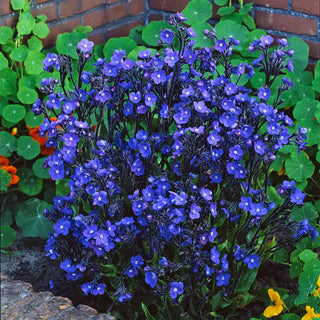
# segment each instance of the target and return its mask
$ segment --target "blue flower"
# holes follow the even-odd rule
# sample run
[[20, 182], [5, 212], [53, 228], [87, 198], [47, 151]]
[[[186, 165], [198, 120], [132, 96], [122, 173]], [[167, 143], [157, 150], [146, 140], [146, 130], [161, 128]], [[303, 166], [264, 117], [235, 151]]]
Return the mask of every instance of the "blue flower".
[[129, 95], [129, 97], [130, 101], [134, 103], [135, 104], [139, 103], [141, 100], [141, 94], [138, 90], [138, 92], [131, 92]]
[[91, 292], [92, 294], [96, 296], [97, 295], [103, 295], [105, 292], [106, 285], [104, 284], [99, 284], [95, 285]]
[[155, 273], [151, 271], [147, 271], [145, 274], [145, 282], [150, 285], [151, 288], [154, 288], [157, 282], [157, 277]]
[[129, 116], [129, 115], [133, 114], [133, 106], [132, 102], [127, 102], [124, 107], [123, 112], [123, 113], [125, 116]]
[[226, 44], [225, 40], [216, 40], [214, 47], [215, 49], [221, 53], [225, 51], [227, 47], [227, 42]]
[[258, 204], [252, 203], [251, 205], [250, 214], [253, 216], [262, 216], [266, 214], [267, 214], [268, 210], [264, 207], [262, 203], [256, 203]]
[[190, 208], [189, 216], [192, 220], [200, 218], [200, 215], [201, 207], [200, 207], [194, 203], [193, 203]]
[[212, 200], [212, 191], [203, 187], [200, 189], [200, 193], [203, 198], [204, 199], [208, 201]]
[[267, 87], [263, 87], [259, 89], [258, 94], [259, 99], [264, 100], [264, 101], [268, 100], [271, 94], [271, 90]]
[[222, 273], [216, 276], [217, 283], [217, 286], [225, 286], [229, 284], [229, 282], [231, 275], [228, 273]]
[[154, 72], [151, 75], [151, 77], [155, 84], [159, 84], [165, 82], [166, 80], [166, 75], [165, 71], [161, 70], [158, 70]]
[[92, 294], [92, 291], [94, 286], [91, 284], [93, 283], [87, 282], [83, 284], [82, 283], [81, 288], [85, 295], [88, 295], [89, 293]]
[[220, 254], [220, 253], [216, 248], [216, 246], [215, 246], [211, 249], [210, 256], [211, 260], [216, 264], [219, 264], [220, 262], [220, 258], [219, 260]]
[[290, 198], [291, 203], [294, 203], [299, 205], [303, 204], [303, 201], [305, 197], [305, 195], [301, 190], [297, 189], [296, 189], [291, 193]]
[[80, 50], [83, 53], [87, 53], [92, 51], [94, 44], [93, 42], [86, 39], [82, 39], [78, 44], [77, 46]]
[[76, 271], [76, 266], [72, 264], [71, 260], [67, 258], [68, 259], [65, 259], [62, 263], [61, 261], [60, 268], [63, 270], [67, 272], [72, 272]]
[[183, 294], [184, 290], [184, 286], [183, 282], [174, 282], [170, 283], [170, 295], [172, 299], [176, 299], [178, 295]]
[[260, 259], [258, 255], [256, 254], [252, 254], [254, 255], [249, 255], [245, 257], [243, 261], [244, 261], [245, 265], [246, 263], [248, 267], [250, 269], [258, 268], [260, 263]]
[[124, 272], [124, 274], [128, 276], [130, 278], [132, 278], [136, 276], [137, 274], [138, 276], [138, 269], [137, 269], [132, 266], [128, 267]]
[[174, 37], [174, 36], [171, 30], [167, 29], [165, 29], [161, 31], [160, 35], [160, 39], [164, 42], [168, 44], [170, 44], [172, 41]]
[[65, 218], [61, 218], [53, 225], [54, 231], [55, 229], [55, 234], [61, 234], [65, 236], [68, 234], [69, 230], [69, 229], [71, 225], [70, 221]]
[[104, 191], [96, 191], [92, 196], [93, 201], [93, 205], [102, 206], [108, 203], [107, 197], [107, 193]]

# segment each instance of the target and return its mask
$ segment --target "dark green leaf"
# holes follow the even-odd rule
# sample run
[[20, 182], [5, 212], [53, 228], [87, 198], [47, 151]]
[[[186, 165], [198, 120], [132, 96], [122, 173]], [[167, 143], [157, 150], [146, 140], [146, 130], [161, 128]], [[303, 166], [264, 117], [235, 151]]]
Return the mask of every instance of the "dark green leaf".
[[31, 197], [36, 195], [40, 193], [42, 189], [43, 184], [41, 179], [36, 176], [31, 169], [27, 168], [20, 168], [17, 173], [19, 177], [19, 190], [25, 194]]
[[0, 154], [5, 157], [7, 157], [11, 156], [12, 152], [17, 150], [17, 139], [8, 132], [4, 131], [1, 131], [0, 134]]
[[37, 100], [38, 96], [37, 92], [33, 89], [32, 89], [25, 87], [20, 87], [19, 92], [18, 90], [17, 96], [20, 101], [21, 102], [25, 104], [32, 104]]
[[312, 250], [306, 249], [303, 251], [298, 255], [301, 261], [306, 262], [308, 261], [317, 259], [318, 256], [317, 253], [313, 252]]
[[223, 6], [227, 5], [228, 1], [229, 0], [214, 0], [214, 3], [219, 6]]
[[251, 270], [247, 270], [246, 272], [241, 273], [236, 290], [238, 292], [248, 292], [251, 286], [256, 278], [258, 272], [258, 268], [255, 268]]
[[28, 54], [28, 50], [26, 46], [25, 45], [21, 45], [21, 46], [16, 48], [10, 53], [10, 57], [13, 61], [22, 62], [25, 60]]
[[209, 29], [210, 31], [211, 27], [210, 24], [206, 23], [201, 23], [193, 25], [192, 28], [197, 35], [194, 39], [195, 41], [194, 47], [211, 47], [214, 45], [214, 41], [213, 39], [209, 39], [204, 33], [204, 30]]
[[310, 223], [313, 223], [318, 216], [318, 214], [315, 207], [314, 206], [311, 202], [307, 202], [301, 207], [297, 207], [297, 206], [292, 209], [290, 215], [291, 219], [293, 219], [297, 221], [302, 221], [306, 219], [308, 219]]
[[83, 33], [77, 32], [73, 32], [71, 33], [67, 33], [59, 34], [57, 38], [56, 47], [58, 53], [66, 55], [70, 55], [73, 59], [78, 59], [78, 56], [76, 51], [77, 45], [82, 39], [86, 38], [86, 35]]
[[280, 316], [282, 317], [279, 319], [284, 320], [298, 320], [302, 319], [297, 315], [292, 313], [288, 314], [284, 314]]
[[16, 232], [8, 225], [2, 225], [0, 228], [0, 236], [1, 234], [0, 242], [0, 246], [1, 248], [5, 248], [11, 246], [13, 243], [16, 237]]
[[16, 91], [16, 82], [17, 76], [15, 72], [10, 69], [5, 69], [0, 72], [0, 96], [6, 96], [14, 94]]
[[34, 140], [30, 137], [28, 136], [22, 136], [20, 137], [19, 137], [17, 145], [17, 153], [21, 156], [27, 160], [29, 160], [33, 159], [39, 155], [40, 153], [40, 147], [39, 143]]
[[294, 50], [294, 54], [292, 59], [295, 72], [301, 72], [306, 68], [308, 64], [309, 52], [309, 48], [307, 44], [301, 39], [295, 37], [291, 37], [287, 39], [289, 44], [290, 44], [289, 49], [293, 49]]
[[4, 56], [2, 52], [0, 52], [0, 70], [2, 70], [8, 68], [8, 61], [5, 56]]
[[295, 119], [300, 120], [304, 118], [308, 118], [313, 119], [315, 115], [316, 107], [318, 104], [320, 109], [320, 105], [319, 101], [310, 99], [303, 99], [299, 101], [298, 102], [294, 108], [293, 113]]
[[29, 111], [25, 117], [25, 119], [26, 125], [33, 128], [38, 126], [42, 123], [44, 118], [43, 114], [36, 116], [31, 110], [30, 113]]
[[160, 32], [164, 29], [168, 29], [172, 28], [167, 22], [163, 21], [152, 21], [146, 26], [142, 32], [142, 40], [147, 44], [151, 46], [155, 47], [159, 46], [158, 42], [160, 39]]
[[231, 7], [224, 7], [220, 8], [217, 12], [218, 15], [223, 16], [227, 16], [231, 14], [235, 11], [235, 9], [232, 5]]
[[255, 23], [254, 19], [251, 16], [247, 14], [246, 14], [242, 16], [243, 23], [249, 28], [247, 29], [254, 30], [256, 26]]
[[189, 25], [193, 25], [199, 23], [205, 22], [212, 17], [212, 6], [210, 2], [205, 0], [193, 0], [188, 3], [186, 7], [182, 12], [182, 13], [188, 20], [184, 22]]
[[8, 121], [14, 124], [18, 123], [20, 121], [25, 117], [26, 111], [25, 107], [22, 105], [15, 104], [11, 104], [9, 105], [8, 105], [3, 109], [2, 116]]
[[[128, 55], [128, 58], [132, 60], [137, 60], [138, 55], [140, 51], [144, 51], [144, 50], [148, 49], [147, 47], [142, 46], [138, 46], [132, 50]], [[149, 48], [149, 50], [150, 50], [153, 55], [156, 51], [156, 49], [151, 48], [151, 49]]]
[[11, 181], [11, 175], [5, 170], [1, 168], [0, 169], [0, 191], [6, 191], [8, 189], [8, 185]]
[[137, 45], [136, 44], [131, 38], [127, 37], [120, 37], [118, 38], [113, 38], [108, 40], [104, 47], [103, 51], [104, 55], [108, 61], [109, 61], [112, 55], [115, 50], [125, 50], [127, 54], [131, 52]]
[[18, 85], [19, 89], [27, 87], [26, 88], [34, 89], [35, 88], [37, 83], [37, 79], [36, 76], [29, 75], [31, 76], [25, 76], [19, 80], [19, 81]]
[[39, 158], [33, 163], [33, 167], [32, 168], [35, 175], [40, 178], [46, 179], [50, 178], [49, 169], [49, 168], [44, 169], [43, 166], [44, 161], [48, 158]]
[[4, 26], [0, 28], [0, 43], [1, 45], [5, 44], [11, 39], [13, 35], [13, 29], [7, 26]]
[[289, 178], [300, 182], [306, 179], [306, 178], [310, 178], [313, 175], [315, 168], [314, 164], [308, 158], [304, 151], [299, 152], [301, 153], [292, 153], [288, 159], [286, 160], [285, 165], [286, 172]]
[[318, 122], [312, 118], [310, 119], [303, 119], [298, 121], [296, 125], [297, 127], [299, 126], [307, 128], [307, 130], [306, 134], [307, 138], [306, 141], [308, 146], [310, 147], [316, 144], [320, 143], [320, 126]]
[[293, 278], [297, 278], [302, 271], [303, 267], [302, 263], [300, 262], [295, 262], [291, 264], [289, 272], [290, 272], [290, 276]]
[[320, 274], [320, 269], [313, 269], [315, 270], [310, 270], [304, 271], [300, 274], [299, 279], [299, 295], [296, 297], [295, 302], [298, 305], [305, 303], [307, 299], [309, 294], [313, 292], [316, 286], [316, 284]]
[[318, 92], [320, 92], [320, 77], [316, 77], [312, 82], [313, 89]]
[[279, 263], [287, 263], [288, 261], [289, 256], [287, 250], [283, 248], [276, 250], [273, 254], [273, 261]]
[[144, 303], [141, 303], [142, 308], [146, 317], [146, 320], [155, 320], [155, 319], [150, 313], [147, 307]]
[[[0, 220], [0, 225], [11, 225], [13, 222], [13, 213], [10, 209], [6, 209], [1, 213]], [[0, 186], [2, 182], [3, 183], [1, 180], [2, 178], [0, 180]], [[0, 175], [1, 177], [1, 172]], [[1, 190], [1, 186], [0, 188]]]

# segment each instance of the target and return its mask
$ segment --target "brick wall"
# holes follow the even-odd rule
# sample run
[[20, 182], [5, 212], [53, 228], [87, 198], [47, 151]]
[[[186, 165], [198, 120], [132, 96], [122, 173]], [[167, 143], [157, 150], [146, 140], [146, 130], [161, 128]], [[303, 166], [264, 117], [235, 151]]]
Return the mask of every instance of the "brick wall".
[[[94, 30], [89, 37], [96, 43], [102, 43], [111, 37], [128, 35], [130, 29], [138, 25], [143, 25], [153, 20], [166, 19], [171, 12], [181, 11], [187, 4], [189, 0], [32, 0], [32, 14], [47, 14], [51, 33], [45, 41], [45, 45], [52, 45], [60, 32], [70, 32], [75, 27], [81, 24], [94, 26]], [[320, 0], [245, 0], [245, 2], [254, 2], [252, 13], [258, 27], [263, 28], [270, 34], [280, 37], [296, 36], [306, 41], [310, 47], [310, 62], [315, 63], [320, 57]], [[0, 0], [0, 25], [13, 25], [16, 18], [10, 7], [10, 0]], [[216, 13], [218, 7], [214, 5], [213, 10], [212, 23], [217, 22], [218, 17]], [[237, 5], [238, 1], [233, 1]]]

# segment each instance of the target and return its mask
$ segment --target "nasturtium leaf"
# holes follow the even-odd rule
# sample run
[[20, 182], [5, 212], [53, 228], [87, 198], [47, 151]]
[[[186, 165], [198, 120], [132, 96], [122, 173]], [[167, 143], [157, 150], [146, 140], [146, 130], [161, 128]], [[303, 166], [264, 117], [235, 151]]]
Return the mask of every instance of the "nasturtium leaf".
[[253, 5], [253, 3], [247, 3], [243, 5], [243, 6], [239, 11], [240, 14], [248, 14], [250, 11]]
[[299, 256], [300, 260], [303, 260], [301, 261], [306, 262], [312, 260], [317, 259], [318, 256], [317, 253], [316, 253], [309, 249], [306, 249], [300, 253]]
[[295, 119], [299, 120], [305, 118], [309, 118], [313, 119], [315, 115], [316, 107], [318, 104], [320, 107], [320, 105], [319, 101], [310, 99], [305, 99], [298, 101], [298, 102], [294, 108], [293, 113]]
[[306, 219], [308, 219], [309, 223], [313, 224], [317, 218], [318, 216], [317, 210], [311, 202], [307, 202], [301, 207], [295, 207], [291, 210], [290, 215], [291, 219], [298, 221], [302, 221]]
[[203, 0], [193, 0], [188, 3], [186, 7], [182, 12], [182, 13], [188, 20], [184, 22], [189, 25], [193, 25], [198, 23], [205, 22], [212, 17], [212, 5], [209, 1]]
[[265, 85], [265, 83], [266, 77], [264, 73], [257, 71], [255, 73], [250, 80], [252, 86], [256, 89], [260, 88]]
[[226, 20], [218, 22], [215, 27], [216, 29], [217, 36], [219, 39], [223, 38], [227, 39], [230, 37], [234, 38], [235, 40], [239, 40], [240, 42], [239, 46], [233, 46], [234, 51], [235, 50], [239, 50], [243, 49], [244, 45], [248, 39], [248, 35], [249, 33], [246, 27], [242, 25], [240, 25], [232, 21]]
[[47, 159], [46, 157], [44, 158], [40, 158], [35, 161], [32, 168], [35, 175], [40, 178], [45, 179], [46, 179], [50, 178], [49, 169], [49, 168], [44, 169], [43, 166], [44, 161]]
[[14, 42], [10, 39], [9, 41], [4, 44], [2, 44], [2, 50], [3, 52], [8, 54], [16, 47], [15, 42]]
[[308, 179], [306, 179], [300, 182], [296, 182], [295, 187], [300, 190], [302, 191], [307, 187], [308, 183]]
[[44, 209], [50, 209], [51, 205], [44, 201], [42, 201], [36, 198], [33, 198], [28, 200], [21, 204], [18, 210], [16, 217], [16, 222], [19, 228], [21, 228], [24, 236], [37, 237], [48, 238], [48, 232], [52, 230], [52, 223], [43, 216]]
[[283, 163], [289, 156], [289, 155], [282, 153], [278, 152], [276, 155], [276, 159], [272, 162], [269, 168], [272, 171], [278, 171], [283, 167]]
[[0, 237], [1, 235], [0, 242], [0, 246], [1, 248], [5, 248], [11, 246], [13, 243], [16, 237], [16, 233], [14, 229], [13, 229], [8, 225], [1, 225], [0, 228]]
[[227, 16], [231, 14], [235, 11], [235, 9], [232, 5], [231, 7], [224, 7], [220, 8], [217, 12], [218, 15], [223, 16]]
[[320, 143], [320, 126], [318, 122], [316, 120], [312, 119], [303, 119], [298, 121], [297, 122], [297, 127], [299, 126], [307, 128], [306, 137], [307, 135], [306, 143], [307, 141], [307, 146], [310, 147], [316, 144]]
[[1, 168], [0, 169], [0, 191], [6, 191], [8, 187], [8, 185], [11, 181], [11, 175], [5, 170]]
[[315, 77], [313, 81], [312, 82], [313, 89], [318, 92], [320, 92], [320, 77]]
[[34, 19], [31, 13], [27, 12], [23, 12], [19, 17], [19, 20], [16, 27], [19, 34], [22, 35], [27, 35], [31, 33], [34, 25]]
[[204, 30], [208, 29], [209, 31], [211, 28], [211, 27], [209, 23], [203, 22], [205, 23], [199, 23], [192, 26], [192, 28], [197, 35], [194, 39], [195, 41], [194, 47], [211, 47], [214, 45], [214, 41], [213, 39], [209, 39], [204, 33]]
[[144, 47], [145, 46], [138, 46], [136, 47], [128, 54], [128, 58], [132, 60], [137, 60], [138, 55], [140, 51], [145, 51], [143, 50], [149, 49], [153, 55], [156, 51], [156, 49]]
[[25, 104], [32, 104], [35, 102], [38, 97], [38, 96], [37, 92], [33, 89], [32, 89], [25, 87], [20, 87], [19, 92], [18, 90], [17, 96], [20, 101], [21, 102]]
[[4, 56], [2, 52], [0, 52], [0, 70], [2, 70], [8, 68], [8, 61], [5, 56]]
[[293, 262], [290, 267], [289, 272], [291, 277], [293, 278], [297, 278], [302, 271], [303, 267], [303, 266], [302, 262], [298, 261], [294, 262]]
[[27, 136], [20, 136], [17, 143], [17, 154], [21, 156], [27, 160], [29, 160], [33, 159], [39, 155], [40, 153], [40, 147], [39, 143], [32, 139], [31, 137]]
[[2, 114], [2, 112], [5, 106], [6, 107], [8, 104], [8, 99], [4, 98], [6, 97], [1, 97], [0, 95], [0, 117]]
[[302, 71], [304, 72], [300, 72], [288, 73], [287, 72], [286, 77], [291, 79], [294, 84], [299, 84], [311, 86], [312, 84], [313, 76], [311, 72], [309, 71]]
[[291, 37], [287, 39], [289, 44], [289, 49], [293, 49], [294, 50], [294, 54], [292, 60], [295, 73], [296, 72], [301, 72], [308, 66], [309, 49], [308, 45], [302, 40], [298, 38], [294, 37]]
[[137, 46], [135, 42], [131, 38], [127, 37], [120, 37], [118, 38], [112, 38], [108, 40], [103, 49], [104, 56], [105, 56], [108, 61], [109, 61], [115, 49], [116, 50], [124, 50], [127, 54], [130, 52]]
[[28, 50], [26, 46], [25, 45], [21, 45], [21, 46], [16, 48], [11, 52], [9, 56], [13, 61], [22, 62], [25, 60], [28, 54]]
[[320, 275], [320, 269], [315, 269], [313, 270], [308, 270], [304, 271], [300, 274], [298, 282], [299, 282], [299, 294], [296, 298], [295, 300], [295, 304], [298, 305], [302, 304], [306, 302], [309, 294], [313, 293], [315, 289], [317, 281]]
[[36, 23], [33, 27], [33, 34], [41, 39], [43, 39], [47, 37], [47, 36], [50, 32], [50, 30], [47, 24], [43, 22], [38, 22], [40, 23]]
[[38, 15], [35, 17], [36, 22], [38, 23], [39, 22], [43, 22], [47, 21], [47, 16], [42, 14]]
[[227, 21], [232, 21], [237, 24], [240, 25], [241, 25], [243, 20], [242, 19], [242, 15], [238, 14], [240, 13], [234, 12], [229, 15], [227, 15], [221, 16], [220, 21], [229, 20]]
[[283, 248], [276, 250], [273, 254], [273, 261], [279, 263], [287, 263], [288, 261], [289, 256], [287, 250]]
[[43, 46], [41, 40], [40, 40], [35, 36], [33, 36], [27, 41], [29, 49], [32, 51], [36, 51], [40, 52], [42, 50]]
[[10, 69], [5, 69], [0, 72], [0, 96], [6, 96], [14, 94], [16, 91], [16, 82], [17, 76], [15, 72]]
[[4, 26], [0, 28], [0, 43], [1, 45], [5, 44], [11, 39], [13, 35], [13, 29], [7, 26]]
[[20, 10], [24, 9], [24, 8], [26, 1], [27, 0], [11, 0], [11, 5], [14, 11], [15, 10]]
[[[159, 46], [158, 42], [160, 39], [160, 34], [163, 29], [172, 29], [172, 28], [167, 22], [163, 21], [152, 21], [146, 26], [142, 32], [142, 40], [147, 44], [155, 47]], [[133, 41], [132, 38], [131, 41]]]
[[19, 177], [19, 190], [23, 193], [31, 197], [36, 195], [40, 193], [42, 189], [43, 184], [43, 180], [35, 175], [33, 171], [31, 169], [27, 168], [19, 168], [17, 174]]
[[26, 111], [25, 107], [23, 105], [15, 104], [9, 104], [3, 109], [2, 116], [8, 121], [14, 124], [18, 123], [20, 121], [25, 117]]
[[27, 126], [34, 128], [35, 127], [40, 126], [44, 119], [44, 118], [43, 114], [39, 115], [36, 115], [31, 111], [27, 113], [24, 120], [25, 120]]
[[27, 88], [34, 89], [36, 87], [37, 81], [37, 77], [32, 75], [28, 76], [27, 75], [20, 79], [18, 85], [19, 89], [23, 88]]
[[[320, 269], [320, 260], [318, 259], [318, 255], [316, 254], [315, 258], [307, 260], [305, 262], [303, 269], [306, 270]], [[309, 250], [312, 252], [314, 251]]]
[[[0, 219], [0, 225], [11, 225], [13, 222], [13, 211], [9, 209], [5, 209], [1, 214]], [[1, 180], [2, 178], [0, 180], [0, 186], [2, 182], [3, 183]], [[0, 170], [0, 171], [2, 170], [6, 172], [5, 170], [1, 169]], [[1, 173], [0, 172], [0, 177], [1, 177]]]
[[92, 26], [88, 26], [90, 25], [86, 26], [80, 25], [72, 30], [74, 31], [72, 32], [78, 32], [86, 34], [92, 32], [93, 30]]
[[142, 33], [145, 28], [145, 26], [138, 26], [136, 27], [131, 29], [129, 33], [129, 37], [136, 42], [138, 46], [146, 46], [147, 44], [142, 39]]
[[8, 132], [6, 131], [1, 131], [0, 134], [0, 155], [7, 157], [11, 156], [12, 152], [17, 150], [17, 139]]
[[34, 51], [30, 51], [25, 61], [25, 69], [28, 74], [32, 75], [36, 75], [40, 74], [43, 70], [43, 66], [42, 62], [45, 57], [42, 53]]
[[248, 14], [244, 14], [242, 17], [243, 23], [249, 28], [247, 29], [254, 30], [256, 26], [255, 23], [254, 19], [249, 15]]
[[228, 2], [228, 0], [214, 0], [214, 3], [219, 6], [225, 6]]
[[310, 161], [305, 153], [306, 152], [300, 151], [300, 153], [292, 153], [285, 163], [285, 169], [287, 174], [289, 178], [300, 182], [306, 179], [311, 177], [314, 173], [315, 167], [311, 160]]
[[86, 34], [79, 32], [74, 32], [70, 33], [63, 33], [58, 35], [56, 44], [56, 48], [59, 54], [69, 55], [74, 59], [78, 59], [78, 56], [76, 51], [77, 45], [82, 39], [86, 38]]
[[254, 30], [249, 32], [248, 39], [244, 45], [243, 46], [243, 50], [240, 51], [240, 54], [244, 57], [251, 57], [249, 58], [258, 57], [260, 54], [261, 53], [257, 50], [252, 53], [248, 51], [249, 45], [249, 44], [253, 42], [255, 38], [256, 39], [260, 39], [262, 35], [266, 35], [266, 33], [264, 30], [260, 29], [254, 29]]

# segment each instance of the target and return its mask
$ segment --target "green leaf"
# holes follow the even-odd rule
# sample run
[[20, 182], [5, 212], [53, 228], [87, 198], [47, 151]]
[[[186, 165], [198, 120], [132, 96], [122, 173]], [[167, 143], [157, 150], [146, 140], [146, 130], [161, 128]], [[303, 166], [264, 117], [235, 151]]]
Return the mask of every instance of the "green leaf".
[[25, 117], [26, 111], [25, 107], [23, 105], [15, 104], [9, 104], [3, 109], [2, 116], [8, 121], [14, 124], [18, 123], [20, 121]]
[[247, 3], [243, 5], [243, 6], [239, 11], [240, 14], [248, 14], [250, 11], [253, 5], [253, 3]]
[[312, 82], [313, 89], [318, 92], [320, 92], [320, 77], [316, 77]]
[[147, 42], [146, 44], [142, 39], [142, 32], [145, 28], [145, 26], [138, 26], [130, 30], [129, 35], [130, 38], [136, 42], [138, 46], [147, 46]]
[[0, 43], [1, 45], [5, 44], [11, 39], [13, 35], [13, 29], [7, 26], [4, 26], [0, 28]]
[[223, 16], [227, 16], [231, 14], [235, 11], [235, 9], [232, 5], [231, 7], [224, 7], [220, 8], [217, 12], [218, 15]]
[[16, 48], [10, 53], [10, 57], [13, 61], [22, 62], [25, 60], [28, 54], [28, 49], [25, 45], [21, 45], [21, 46]]
[[228, 1], [229, 0], [214, 0], [214, 3], [219, 6], [223, 6], [227, 5]]
[[[11, 225], [13, 222], [13, 212], [9, 209], [5, 209], [2, 213], [0, 217], [0, 225]], [[0, 186], [2, 182], [0, 179]], [[2, 180], [1, 174], [0, 172], [0, 176]], [[2, 170], [4, 169], [0, 169], [0, 171]]]
[[7, 157], [11, 156], [12, 152], [17, 150], [17, 139], [8, 132], [6, 131], [1, 131], [0, 134], [0, 154], [5, 157]]
[[247, 29], [254, 30], [256, 27], [255, 22], [254, 20], [250, 15], [246, 14], [242, 16], [243, 23], [249, 28]]
[[67, 33], [59, 34], [57, 38], [56, 47], [58, 53], [66, 55], [70, 55], [73, 59], [78, 59], [78, 56], [76, 51], [77, 45], [82, 39], [86, 38], [86, 35], [83, 33], [77, 32], [73, 32], [71, 33]]
[[283, 320], [299, 320], [301, 319], [300, 316], [299, 316], [295, 314], [291, 313], [289, 314], [283, 314], [280, 319]]
[[289, 256], [287, 250], [283, 248], [276, 250], [273, 254], [273, 261], [279, 263], [287, 263]]
[[11, 175], [5, 170], [1, 168], [0, 169], [0, 191], [6, 191], [8, 189], [8, 185], [11, 181]]
[[40, 22], [46, 22], [48, 20], [46, 15], [40, 14], [42, 15], [37, 15], [35, 18], [35, 19], [37, 23]]
[[10, 69], [5, 69], [0, 72], [0, 96], [6, 96], [14, 94], [16, 91], [16, 82], [17, 76], [15, 72]]
[[298, 255], [301, 261], [306, 262], [312, 260], [317, 259], [318, 256], [317, 253], [313, 252], [312, 250], [306, 249], [303, 251]]
[[16, 237], [16, 232], [8, 225], [2, 225], [0, 228], [0, 236], [1, 234], [0, 242], [0, 246], [1, 248], [5, 248], [11, 246], [13, 243]]
[[31, 13], [27, 12], [23, 12], [19, 17], [19, 20], [16, 27], [19, 34], [22, 35], [27, 35], [31, 33], [34, 25], [34, 19]]
[[303, 99], [299, 101], [298, 102], [293, 110], [293, 114], [295, 118], [295, 119], [300, 120], [304, 118], [309, 118], [313, 119], [315, 115], [316, 107], [318, 104], [320, 108], [320, 104], [319, 101], [310, 99]]
[[41, 40], [40, 41], [37, 37], [33, 36], [27, 41], [29, 49], [32, 51], [36, 51], [40, 52], [42, 50], [43, 46]]
[[320, 269], [316, 269], [314, 270], [310, 270], [304, 271], [300, 274], [299, 279], [299, 294], [294, 301], [297, 306], [306, 302], [309, 294], [312, 293], [315, 289], [318, 278], [320, 274]]
[[301, 72], [308, 66], [309, 49], [308, 45], [302, 40], [298, 38], [294, 37], [290, 37], [287, 39], [289, 44], [289, 49], [293, 49], [294, 50], [294, 54], [292, 60], [295, 73], [296, 72]]
[[108, 40], [103, 49], [103, 53], [107, 60], [109, 61], [115, 49], [116, 50], [124, 50], [127, 54], [130, 52], [137, 46], [135, 42], [129, 37], [120, 37], [118, 38], [113, 38]]
[[296, 182], [295, 187], [298, 189], [302, 191], [307, 187], [308, 181], [306, 178], [304, 181], [300, 182]]
[[25, 87], [21, 87], [18, 92], [17, 95], [17, 96], [20, 101], [21, 102], [25, 104], [32, 104], [37, 101], [38, 96], [37, 92], [33, 89], [32, 89]]
[[36, 195], [40, 193], [42, 189], [43, 183], [42, 179], [39, 178], [35, 175], [34, 174], [32, 170], [27, 168], [20, 168], [17, 173], [19, 177], [19, 190], [23, 193], [31, 197]]
[[234, 46], [233, 50], [238, 50], [238, 51], [243, 49], [244, 45], [248, 39], [249, 32], [245, 26], [241, 25], [229, 20], [225, 20], [218, 23], [217, 23], [215, 28], [216, 28], [217, 37], [219, 38], [223, 38], [228, 39], [229, 37], [233, 37], [235, 39], [240, 41], [240, 42], [239, 46]]
[[[137, 60], [138, 55], [140, 51], [143, 51], [149, 48], [146, 47], [142, 46], [138, 46], [136, 47], [128, 54], [128, 58], [132, 60]], [[155, 49], [150, 48], [149, 49], [153, 55], [156, 51], [156, 49]]]
[[25, 76], [19, 80], [19, 81], [18, 85], [19, 89], [27, 87], [26, 88], [34, 89], [35, 88], [37, 83], [37, 79], [36, 76], [29, 75], [31, 76]]
[[291, 264], [289, 272], [291, 277], [293, 278], [297, 278], [300, 274], [302, 271], [303, 267], [302, 263], [298, 261], [299, 262], [295, 262]]
[[47, 24], [43, 22], [38, 22], [40, 23], [36, 23], [33, 28], [33, 34], [41, 39], [43, 39], [47, 37], [50, 32], [50, 30]]
[[241, 273], [236, 290], [237, 292], [241, 293], [248, 292], [250, 288], [255, 280], [258, 272], [258, 268], [255, 268], [251, 270], [247, 270], [246, 272]]
[[25, 117], [25, 119], [26, 125], [33, 128], [41, 125], [44, 119], [44, 118], [43, 114], [36, 116], [31, 110], [30, 113], [29, 111]]
[[47, 203], [36, 198], [32, 198], [21, 204], [18, 210], [16, 217], [16, 222], [19, 228], [21, 228], [24, 236], [37, 237], [48, 238], [48, 231], [52, 231], [52, 223], [46, 219], [43, 215], [44, 209], [48, 209], [52, 206]]
[[44, 161], [47, 159], [46, 157], [44, 158], [40, 158], [36, 160], [33, 164], [32, 168], [35, 175], [40, 178], [45, 179], [46, 179], [50, 178], [49, 169], [49, 168], [44, 169], [43, 166]]
[[309, 270], [319, 269], [320, 271], [320, 259], [319, 261], [317, 254], [316, 257], [313, 259], [308, 260], [306, 261], [304, 266], [303, 269], [304, 271]]
[[2, 52], [0, 52], [0, 70], [2, 70], [8, 68], [8, 61], [5, 56], [4, 56]]
[[141, 303], [142, 308], [146, 317], [146, 320], [155, 320], [155, 319], [150, 313], [147, 307], [144, 303]]
[[146, 26], [142, 32], [142, 40], [147, 44], [151, 46], [155, 47], [159, 46], [158, 41], [159, 39], [160, 41], [160, 34], [163, 29], [172, 29], [172, 28], [167, 22], [163, 21], [152, 21]]
[[14, 11], [15, 10], [20, 10], [24, 9], [26, 1], [27, 0], [11, 0], [11, 5]]
[[8, 99], [5, 98], [0, 96], [0, 117], [2, 114], [2, 110], [3, 112], [4, 107], [8, 105]]
[[314, 223], [318, 216], [317, 210], [311, 202], [307, 202], [301, 207], [299, 207], [295, 206], [291, 211], [290, 215], [291, 219], [293, 219], [300, 222], [306, 219], [308, 219], [310, 223]]
[[307, 141], [307, 146], [309, 147], [314, 145], [320, 143], [320, 126], [318, 122], [316, 120], [312, 119], [301, 119], [303, 120], [299, 120], [296, 125], [297, 127], [299, 126], [307, 128], [306, 137], [307, 135], [306, 143]]
[[92, 32], [93, 30], [92, 26], [86, 26], [80, 25], [72, 30], [74, 31], [72, 32], [78, 32], [86, 34]]
[[209, 1], [203, 0], [193, 0], [188, 3], [186, 7], [182, 12], [182, 13], [188, 20], [184, 22], [189, 25], [193, 25], [198, 23], [205, 22], [212, 17], [212, 5]]
[[257, 71], [255, 73], [250, 80], [252, 86], [256, 89], [260, 88], [265, 85], [266, 76], [265, 73]]
[[17, 154], [21, 156], [27, 160], [29, 160], [33, 159], [39, 155], [40, 153], [40, 147], [39, 143], [32, 139], [31, 137], [27, 136], [20, 136], [17, 143]]
[[194, 31], [197, 35], [194, 39], [195, 43], [194, 46], [197, 47], [211, 47], [214, 45], [214, 41], [213, 39], [209, 39], [206, 35], [205, 37], [204, 31], [205, 29], [209, 29], [210, 31], [211, 27], [210, 24], [206, 23], [201, 23], [193, 25], [192, 27]]
[[306, 152], [301, 151], [300, 153], [292, 153], [285, 163], [285, 169], [287, 174], [289, 178], [300, 182], [306, 179], [306, 178], [310, 178], [313, 175], [315, 168], [314, 164], [310, 161], [305, 153]]
[[267, 191], [268, 196], [270, 197], [271, 201], [275, 202], [278, 206], [279, 205], [284, 202], [283, 201], [283, 200], [281, 196], [279, 196], [276, 190], [273, 186], [268, 186]]
[[43, 70], [43, 66], [42, 62], [45, 57], [44, 56], [42, 53], [34, 51], [30, 51], [32, 52], [29, 52], [28, 56], [25, 61], [25, 69], [28, 74], [32, 75], [36, 75], [40, 74]]

